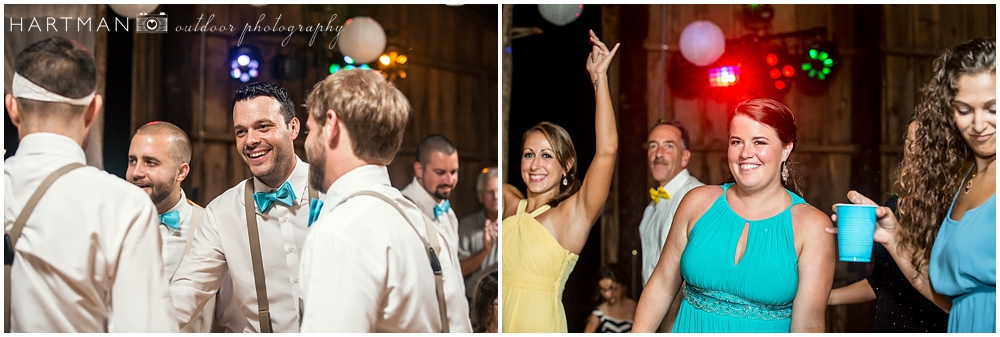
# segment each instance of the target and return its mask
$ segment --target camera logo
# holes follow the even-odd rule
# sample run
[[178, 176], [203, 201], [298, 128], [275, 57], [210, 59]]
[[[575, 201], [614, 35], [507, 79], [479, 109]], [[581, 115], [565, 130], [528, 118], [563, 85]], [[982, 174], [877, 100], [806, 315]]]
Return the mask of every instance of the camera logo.
[[167, 16], [163, 11], [158, 14], [154, 14], [140, 13], [136, 18], [136, 33], [167, 33], [168, 29]]

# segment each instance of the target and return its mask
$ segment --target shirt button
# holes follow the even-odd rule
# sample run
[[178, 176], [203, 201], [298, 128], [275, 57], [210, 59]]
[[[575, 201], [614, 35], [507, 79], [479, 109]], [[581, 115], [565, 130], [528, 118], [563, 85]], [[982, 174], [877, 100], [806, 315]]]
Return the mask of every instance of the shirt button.
[[296, 278], [297, 279], [293, 279], [292, 282], [296, 284], [298, 283], [298, 279]]
[[284, 223], [287, 223], [288, 222], [288, 218], [286, 217], [285, 217], [280, 220]]
[[294, 248], [288, 248], [287, 251], [288, 253], [292, 253], [294, 252]]

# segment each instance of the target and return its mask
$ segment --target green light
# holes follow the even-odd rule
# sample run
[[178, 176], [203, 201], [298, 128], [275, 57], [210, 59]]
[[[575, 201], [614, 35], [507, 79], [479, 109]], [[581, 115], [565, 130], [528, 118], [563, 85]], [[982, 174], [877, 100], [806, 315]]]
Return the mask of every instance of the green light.
[[363, 65], [359, 66], [360, 69], [370, 69], [369, 65], [365, 64], [361, 64]]
[[811, 69], [812, 69], [812, 67], [810, 63], [805, 63], [803, 64], [802, 65], [802, 69], [803, 71], [807, 71]]
[[833, 60], [831, 59], [827, 59], [825, 60], [824, 61], [824, 65], [829, 67], [833, 65]]
[[821, 60], [827, 60], [829, 56], [827, 52], [826, 53], [825, 51], [820, 53], [819, 58]]
[[809, 76], [810, 78], [815, 77], [816, 73], [816, 70], [810, 70], [809, 72]]
[[829, 74], [831, 72], [831, 68], [823, 68], [822, 73], [825, 74]]
[[825, 80], [825, 75], [822, 73], [818, 74], [819, 81], [820, 80]]
[[331, 64], [329, 67], [329, 73], [332, 74], [340, 70], [341, 70], [341, 66], [337, 64]]
[[815, 49], [810, 49], [809, 52], [810, 58], [815, 60], [816, 59], [818, 58], [818, 51]]

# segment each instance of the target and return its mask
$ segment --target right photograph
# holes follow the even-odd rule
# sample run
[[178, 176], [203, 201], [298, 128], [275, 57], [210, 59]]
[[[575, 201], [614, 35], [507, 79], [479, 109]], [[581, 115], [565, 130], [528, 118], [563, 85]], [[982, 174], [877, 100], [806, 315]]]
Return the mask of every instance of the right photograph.
[[502, 94], [500, 332], [924, 332], [996, 332], [996, 5], [927, 5], [679, 4], [623, 5], [528, 4], [502, 6]]

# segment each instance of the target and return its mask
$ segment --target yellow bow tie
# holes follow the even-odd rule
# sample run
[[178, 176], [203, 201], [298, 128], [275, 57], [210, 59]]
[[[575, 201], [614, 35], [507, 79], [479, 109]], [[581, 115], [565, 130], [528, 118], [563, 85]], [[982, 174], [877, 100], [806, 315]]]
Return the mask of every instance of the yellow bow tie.
[[664, 190], [662, 186], [659, 187], [655, 189], [653, 188], [652, 187], [649, 191], [651, 199], [656, 203], [662, 198], [665, 199], [670, 199], [670, 195]]

